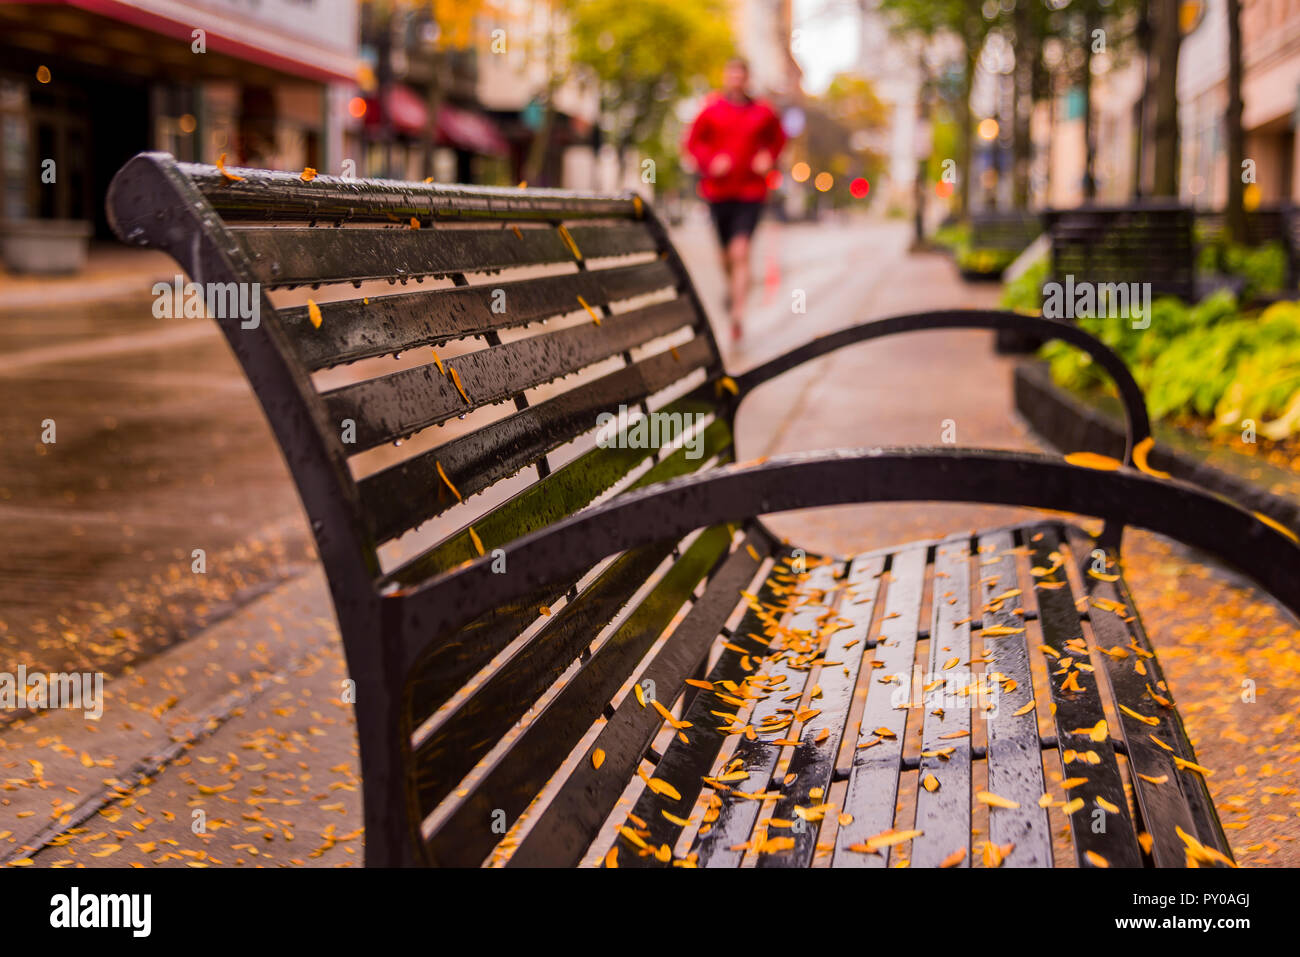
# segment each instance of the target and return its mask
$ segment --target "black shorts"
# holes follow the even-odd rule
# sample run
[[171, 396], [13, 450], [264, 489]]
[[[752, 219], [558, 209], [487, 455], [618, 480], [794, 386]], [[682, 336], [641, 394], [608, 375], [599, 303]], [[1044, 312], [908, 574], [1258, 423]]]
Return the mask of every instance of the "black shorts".
[[763, 203], [759, 201], [726, 200], [710, 203], [710, 211], [720, 242], [725, 249], [733, 238], [740, 235], [752, 236], [762, 213]]

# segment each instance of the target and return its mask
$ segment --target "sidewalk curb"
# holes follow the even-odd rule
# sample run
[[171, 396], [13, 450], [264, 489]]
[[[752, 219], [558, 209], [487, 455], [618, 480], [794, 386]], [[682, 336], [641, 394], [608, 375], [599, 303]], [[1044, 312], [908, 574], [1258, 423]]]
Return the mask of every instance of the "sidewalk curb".
[[[1123, 457], [1126, 442], [1120, 416], [1080, 400], [1054, 384], [1044, 363], [1032, 360], [1017, 365], [1014, 375], [1014, 395], [1016, 411], [1045, 443], [1064, 453], [1079, 451], [1097, 452], [1117, 459]], [[1158, 437], [1148, 461], [1155, 468], [1224, 496], [1243, 507], [1265, 515], [1291, 529], [1300, 529], [1300, 500], [1276, 494], [1245, 478], [1222, 469], [1172, 447]]]
[[[38, 753], [44, 772], [27, 778], [44, 784], [0, 791], [10, 802], [4, 807], [5, 828], [13, 831], [0, 855], [0, 865], [37, 854], [51, 838], [77, 826], [173, 760], [180, 752], [216, 732], [231, 716], [312, 655], [339, 639], [323, 571], [317, 566], [265, 594], [192, 639], [172, 647], [107, 683], [104, 689], [104, 715], [94, 724], [75, 711], [47, 711], [7, 726], [0, 734], [0, 762], [31, 765], [42, 742], [57, 742], [57, 749], [46, 747]], [[73, 787], [81, 798], [52, 820], [50, 796], [68, 794]], [[79, 757], [82, 753], [113, 757], [87, 767]], [[138, 702], [151, 694], [157, 699], [152, 707]], [[18, 819], [15, 814], [34, 811], [29, 818]], [[13, 783], [12, 770], [4, 778]]]

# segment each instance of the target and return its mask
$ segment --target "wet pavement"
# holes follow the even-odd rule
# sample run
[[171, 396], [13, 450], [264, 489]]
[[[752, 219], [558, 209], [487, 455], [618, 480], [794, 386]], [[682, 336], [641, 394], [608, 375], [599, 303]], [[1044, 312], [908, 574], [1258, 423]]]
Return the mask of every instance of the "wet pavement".
[[216, 328], [207, 320], [153, 318], [146, 295], [0, 313], [0, 628], [0, 654], [41, 670], [101, 670], [115, 675], [124, 664], [199, 631], [253, 591], [305, 570], [312, 554], [297, 497], [257, 404]]
[[[110, 688], [127, 703], [98, 726], [61, 713], [0, 727], [0, 860], [25, 861], [23, 847], [62, 833], [33, 859], [40, 865], [360, 864], [360, 796], [350, 710], [337, 699], [346, 668], [301, 509], [275, 444], [228, 349], [206, 320], [155, 320], [141, 297], [0, 313], [0, 655], [38, 669], [97, 668], [128, 676]], [[1127, 575], [1181, 708], [1242, 864], [1297, 863], [1300, 676], [1297, 632], [1244, 585], [1152, 535], [1129, 534]], [[948, 427], [960, 445], [1025, 449], [1036, 445], [1012, 414], [1010, 361], [993, 354], [991, 332], [923, 332], [869, 343], [829, 356], [770, 383], [746, 401], [738, 420], [738, 458], [847, 445], [936, 444]], [[998, 287], [963, 284], [942, 255], [907, 255], [908, 225], [888, 221], [764, 227], [756, 251], [754, 310], [742, 346], [723, 345], [733, 374], [817, 335], [867, 318], [947, 306], [991, 307]], [[806, 547], [841, 553], [1019, 520], [1034, 513], [979, 505], [856, 506], [777, 516], [771, 525]], [[704, 219], [693, 219], [676, 232], [712, 315], [723, 315], [715, 249]], [[57, 421], [57, 443], [41, 444], [41, 421]], [[1258, 682], [1257, 702], [1240, 701], [1243, 677]], [[192, 572], [192, 549], [206, 549], [207, 574]], [[806, 314], [791, 309], [797, 291], [807, 300]], [[194, 833], [195, 810], [207, 827]]]

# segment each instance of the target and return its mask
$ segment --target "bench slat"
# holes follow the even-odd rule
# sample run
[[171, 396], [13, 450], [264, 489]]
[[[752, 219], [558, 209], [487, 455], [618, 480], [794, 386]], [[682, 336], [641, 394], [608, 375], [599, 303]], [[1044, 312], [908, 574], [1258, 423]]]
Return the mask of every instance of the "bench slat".
[[[1001, 684], [996, 708], [987, 721], [987, 756], [988, 790], [1020, 805], [1019, 809], [991, 809], [988, 838], [998, 846], [1015, 845], [1004, 861], [1008, 867], [1051, 867], [1054, 861], [1048, 812], [1037, 803], [1045, 791], [1041, 749], [1036, 710], [1016, 714], [1036, 699], [1026, 631], [983, 640], [986, 673], [999, 672], [1017, 683], [1010, 692]], [[988, 609], [989, 599], [1021, 585], [1018, 576], [1012, 533], [1002, 531], [981, 536], [978, 541], [981, 556], [987, 551], [998, 558], [998, 562], [980, 566], [980, 596], [983, 608], [982, 625], [985, 629], [1000, 626], [1025, 629], [1024, 618], [1013, 612], [1023, 606], [1024, 593], [1013, 601], [1004, 601], [998, 610]]]
[[[773, 743], [773, 739], [788, 738], [793, 732], [793, 724], [770, 738], [764, 738], [760, 728], [766, 719], [776, 716], [783, 710], [795, 710], [797, 702], [782, 699], [803, 692], [808, 682], [809, 670], [795, 667], [791, 656], [785, 656], [767, 670], [770, 675], [787, 679], [754, 706], [749, 721], [757, 733], [754, 739], [741, 737], [732, 759], [742, 761], [740, 767], [749, 777], [730, 786], [737, 791], [749, 794], [771, 790], [772, 780], [783, 746]], [[736, 798], [730, 790], [722, 793], [720, 813], [711, 830], [703, 836], [697, 834], [692, 849], [698, 856], [698, 865], [704, 867], [738, 867], [746, 852], [734, 848], [750, 841], [759, 815], [765, 808], [764, 802], [746, 798]], [[790, 631], [818, 632], [818, 619], [830, 610], [822, 605], [809, 602], [794, 612], [786, 626]], [[838, 565], [826, 564], [813, 569], [804, 589], [828, 592], [835, 582]]]
[[[599, 413], [615, 411], [619, 404], [633, 405], [676, 381], [683, 364], [699, 369], [707, 360], [708, 346], [695, 341], [679, 350], [680, 361], [665, 353], [524, 410], [367, 477], [357, 484], [371, 532], [378, 543], [390, 541], [449, 509], [459, 501], [441, 478], [439, 465], [464, 499], [537, 462], [544, 455], [591, 429]], [[717, 409], [697, 392], [657, 410], [666, 415], [713, 415]], [[450, 565], [477, 556], [467, 533], [458, 551], [463, 556]], [[613, 465], [612, 457], [589, 459], [588, 465]], [[625, 468], [609, 479], [609, 484], [626, 472]], [[653, 449], [623, 449], [649, 454]]]
[[[653, 706], [643, 707], [634, 695], [627, 695], [508, 861], [513, 866], [572, 866], [580, 862], [665, 722]], [[639, 682], [652, 681], [656, 698], [670, 707], [686, 689], [685, 680], [701, 668], [713, 643], [739, 601], [741, 590], [749, 586], [767, 554], [765, 535], [750, 534], [740, 548], [735, 549], [708, 583], [708, 587], [640, 676]], [[693, 801], [684, 795], [675, 801], [665, 795], [672, 813], [688, 818]], [[600, 769], [595, 768], [591, 759], [597, 748], [605, 754]], [[696, 726], [683, 730], [689, 739], [699, 733]]]
[[[679, 802], [645, 787], [631, 812], [645, 823], [650, 835], [644, 839], [650, 847], [675, 846], [684, 828], [664, 817], [664, 810], [684, 819], [693, 816], [682, 812], [681, 808], [692, 808], [704, 787], [703, 777], [709, 773], [729, 736], [720, 726], [720, 719], [712, 711], [734, 711], [734, 706], [721, 701], [714, 691], [704, 691], [693, 698], [683, 711], [682, 719], [693, 724], [688, 745], [674, 738], [655, 767], [654, 776], [672, 786], [682, 796]], [[725, 648], [704, 679], [717, 686], [724, 682], [739, 684], [750, 673], [741, 666], [742, 659], [748, 655], [755, 662], [770, 654], [771, 648], [749, 636], [763, 637], [766, 619], [786, 603], [773, 592], [773, 576], [769, 575], [754, 597], [761, 612], [751, 603], [727, 641], [741, 651]], [[653, 855], [642, 856], [628, 843], [619, 838], [618, 867], [667, 867]], [[773, 574], [790, 566], [779, 561], [773, 568]]]
[[535, 719], [512, 742], [508, 750], [498, 756], [427, 837], [424, 844], [430, 860], [440, 866], [477, 866], [486, 858], [500, 837], [491, 828], [497, 811], [504, 811], [507, 823], [516, 821], [601, 713], [609, 701], [697, 587], [728, 550], [731, 534], [726, 527], [715, 527], [703, 531], [655, 587]]
[[630, 194], [615, 196], [572, 192], [568, 190], [397, 182], [390, 180], [356, 179], [320, 175], [309, 181], [292, 172], [242, 169], [243, 181], [231, 181], [212, 165], [178, 163], [178, 167], [227, 221], [307, 221], [380, 222], [405, 221], [413, 216], [461, 221], [488, 220], [548, 220], [581, 218], [639, 217], [639, 206]]
[[[1068, 660], [1089, 664], [1088, 653], [1073, 654], [1067, 642], [1084, 649], [1084, 634], [1064, 567], [1056, 569], [1056, 575], [1037, 577], [1035, 587], [1044, 644], [1058, 655], [1048, 659], [1049, 683], [1055, 710], [1055, 722], [1065, 778], [1084, 777], [1085, 783], [1064, 792], [1064, 800], [1083, 799], [1083, 806], [1069, 816], [1071, 835], [1080, 866], [1089, 866], [1088, 851], [1101, 855], [1111, 867], [1141, 867], [1142, 862], [1117, 761], [1109, 734], [1101, 741], [1093, 741], [1088, 732], [1105, 719], [1096, 676], [1086, 669], [1072, 668], [1069, 675], [1059, 673]], [[1044, 525], [1033, 528], [1029, 542], [1034, 566], [1050, 569], [1055, 563], [1053, 552], [1060, 556], [1061, 541], [1057, 525]], [[1093, 830], [1094, 812], [1104, 811], [1105, 830]], [[1064, 751], [1074, 750], [1080, 757], [1066, 764]], [[1097, 755], [1098, 763], [1090, 763], [1082, 756], [1089, 751]], [[1058, 588], [1044, 587], [1053, 577], [1064, 583]], [[1118, 813], [1106, 811], [1097, 801], [1107, 801]], [[1067, 681], [1083, 690], [1077, 691], [1064, 687]]]
[[[277, 313], [281, 322], [293, 335], [294, 344], [305, 366], [312, 371], [425, 346], [438, 346], [448, 341], [528, 324], [583, 310], [579, 296], [594, 308], [675, 286], [676, 280], [664, 259], [647, 263], [506, 282], [452, 287], [359, 299], [320, 303], [321, 323], [318, 329], [310, 322], [307, 306], [284, 308]], [[494, 301], [504, 304], [504, 311], [493, 312]]]
[[[496, 547], [546, 523], [551, 507], [546, 500], [559, 498], [563, 507], [576, 511], [610, 487], [620, 477], [650, 454], [650, 450], [597, 449], [530, 487], [500, 507], [479, 524], [485, 549]], [[542, 599], [521, 609], [517, 619], [502, 619], [491, 630], [478, 632], [467, 641], [455, 641], [439, 647], [419, 667], [409, 689], [409, 710], [418, 723], [452, 697], [468, 678], [484, 666], [538, 618], [540, 605], [552, 605], [581, 579], [550, 588]], [[694, 461], [686, 457], [685, 449], [679, 449], [650, 468], [627, 488], [627, 492], [694, 471], [713, 456]], [[444, 570], [459, 564], [458, 549], [473, 549], [467, 530], [460, 532], [435, 548], [429, 558], [429, 567]], [[730, 431], [725, 422], [714, 422], [707, 433], [714, 447], [705, 449], [718, 454], [730, 447]], [[595, 464], [605, 459], [615, 466], [607, 470]]]
[[[922, 679], [924, 688], [954, 672], [962, 678], [954, 687], [943, 685], [923, 694], [922, 754], [919, 767], [920, 781], [932, 777], [939, 785], [934, 792], [918, 786], [915, 828], [924, 832], [912, 842], [911, 866], [936, 867], [958, 850], [965, 852], [958, 866], [969, 867], [971, 838], [972, 712], [979, 702], [971, 681], [970, 539], [968, 535], [945, 540], [936, 545], [927, 672]], [[968, 690], [964, 697], [959, 693], [962, 687]]]
[[[910, 688], [917, 638], [917, 630], [927, 565], [927, 546], [917, 546], [892, 554], [884, 613], [874, 659], [883, 665], [871, 673], [843, 810], [852, 816], [852, 822], [838, 829], [832, 867], [884, 867], [889, 853], [870, 854], [849, 850], [850, 845], [861, 843], [893, 826], [908, 710], [893, 707], [893, 697], [900, 684], [880, 680], [891, 675], [906, 688]], [[876, 729], [886, 728], [892, 736], [876, 735]], [[866, 747], [860, 746], [878, 737], [880, 742]]]
[[[773, 805], [768, 805], [772, 817], [794, 821], [797, 817], [796, 807], [809, 808], [828, 802], [837, 758], [860, 674], [874, 608], [879, 597], [885, 560], [883, 555], [855, 558], [845, 579], [848, 584], [837, 607], [837, 620], [853, 623], [832, 634], [817, 680], [822, 696], [809, 704], [821, 712], [803, 724], [799, 743], [791, 755], [788, 770], [796, 778], [788, 785], [781, 784], [782, 797]], [[816, 855], [820, 823], [808, 822], [805, 827], [787, 833], [796, 842], [793, 848], [759, 855], [756, 867], [808, 867]], [[835, 809], [828, 809], [825, 816], [836, 817]], [[820, 798], [812, 797], [813, 789], [820, 789]], [[818, 741], [823, 731], [827, 734], [824, 740]]]
[[[403, 280], [426, 276], [485, 271], [511, 267], [574, 262], [577, 258], [556, 228], [529, 228], [517, 234], [511, 229], [442, 227], [431, 229], [411, 229], [404, 226], [392, 229], [301, 227], [234, 227], [232, 235], [249, 261], [254, 279], [271, 288], [391, 279]], [[656, 251], [655, 240], [641, 223], [622, 223], [599, 226], [575, 226], [567, 230], [584, 259], [623, 256]]]
[[493, 747], [562, 674], [673, 552], [672, 541], [647, 545], [620, 555], [580, 596], [569, 602], [526, 644], [469, 695], [416, 750], [411, 759], [412, 779], [421, 811], [427, 815]]
[[[1174, 756], [1195, 763], [1195, 757], [1178, 712], [1162, 707], [1150, 697], [1149, 689], [1172, 701], [1160, 668], [1149, 645], [1122, 578], [1113, 583], [1090, 576], [1092, 541], [1074, 529], [1069, 534], [1090, 599], [1088, 613], [1098, 649], [1119, 649], [1127, 653], [1123, 657], [1101, 654], [1117, 712], [1121, 704], [1144, 716], [1159, 719], [1153, 726], [1120, 711], [1120, 730], [1126, 745], [1130, 779], [1146, 831], [1152, 836], [1151, 857], [1157, 867], [1186, 867], [1186, 845], [1176, 834], [1177, 827], [1228, 856], [1232, 856], [1204, 781], [1195, 771], [1178, 769]], [[1112, 572], [1120, 570], [1113, 554], [1107, 556]], [[1116, 606], [1121, 606], [1134, 620], [1126, 623]], [[1165, 784], [1152, 783], [1139, 775], [1155, 779], [1166, 778]], [[1156, 744], [1153, 735], [1173, 750], [1168, 751]]]
[[[356, 441], [347, 448], [352, 455], [407, 436], [483, 406], [510, 399], [527, 389], [544, 384], [699, 321], [690, 301], [676, 300], [627, 312], [604, 320], [602, 325], [584, 324], [473, 352], [444, 362], [447, 374], [428, 364], [334, 389], [321, 395], [332, 421], [354, 420]], [[451, 369], [455, 368], [468, 402], [452, 380]]]

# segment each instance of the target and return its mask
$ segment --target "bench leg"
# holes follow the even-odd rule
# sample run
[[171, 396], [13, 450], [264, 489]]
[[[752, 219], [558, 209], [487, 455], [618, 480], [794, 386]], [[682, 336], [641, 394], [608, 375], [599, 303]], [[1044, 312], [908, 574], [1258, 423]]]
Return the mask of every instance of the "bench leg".
[[408, 802], [407, 779], [404, 766], [406, 757], [395, 705], [391, 713], [388, 708], [371, 710], [361, 708], [360, 686], [358, 692], [357, 723], [360, 746], [365, 834], [365, 866], [370, 867], [414, 867], [424, 863], [417, 858], [415, 844], [418, 833], [418, 822], [413, 824]]

